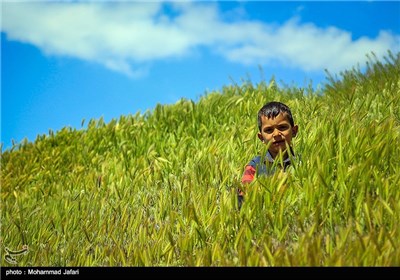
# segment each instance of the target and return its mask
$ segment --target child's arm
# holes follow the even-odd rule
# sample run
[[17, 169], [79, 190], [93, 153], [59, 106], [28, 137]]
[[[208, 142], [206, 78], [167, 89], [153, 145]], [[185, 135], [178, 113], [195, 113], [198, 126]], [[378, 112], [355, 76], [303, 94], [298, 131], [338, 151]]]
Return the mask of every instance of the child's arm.
[[[251, 183], [254, 179], [256, 172], [256, 171], [255, 167], [250, 164], [248, 164], [247, 166], [246, 164], [245, 170], [242, 176], [241, 182], [243, 183], [241, 184], [247, 184]], [[244, 190], [240, 188], [238, 188], [238, 196], [243, 197], [244, 195]]]
[[[252, 182], [255, 176], [256, 172], [256, 170], [254, 166], [250, 164], [249, 164], [247, 165], [246, 165], [244, 173], [243, 173], [241, 181], [243, 185], [248, 184]], [[237, 189], [238, 195], [238, 202], [239, 210], [241, 207], [243, 202], [244, 196], [245, 193], [243, 188], [239, 188]]]
[[255, 167], [249, 164], [245, 168], [245, 170], [242, 177], [242, 183], [251, 183], [253, 180], [255, 176], [256, 171]]

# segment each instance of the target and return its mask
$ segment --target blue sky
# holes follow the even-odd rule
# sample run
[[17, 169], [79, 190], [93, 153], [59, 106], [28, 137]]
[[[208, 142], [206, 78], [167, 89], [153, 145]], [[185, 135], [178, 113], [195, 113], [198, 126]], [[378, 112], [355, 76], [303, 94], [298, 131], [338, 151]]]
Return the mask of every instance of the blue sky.
[[4, 150], [11, 147], [12, 140], [18, 143], [25, 138], [33, 142], [38, 135], [48, 134], [49, 130], [57, 131], [64, 127], [82, 128], [82, 121], [103, 117], [106, 122], [127, 114], [143, 113], [154, 108], [156, 104], [173, 104], [181, 98], [196, 100], [207, 92], [218, 91], [224, 86], [250, 79], [254, 84], [274, 76], [277, 82], [304, 87], [311, 81], [315, 87], [326, 81], [325, 69], [334, 74], [357, 65], [363, 66], [372, 50], [378, 57], [386, 56], [388, 49], [395, 53], [400, 52], [400, 1], [349, 1], [307, 1], [303, 2], [287, 1], [274, 2], [268, 1], [191, 1], [169, 2], [155, 1], [150, 3], [135, 1], [65, 1], [56, 3], [51, 1], [4, 1], [1, 6], [1, 140]]

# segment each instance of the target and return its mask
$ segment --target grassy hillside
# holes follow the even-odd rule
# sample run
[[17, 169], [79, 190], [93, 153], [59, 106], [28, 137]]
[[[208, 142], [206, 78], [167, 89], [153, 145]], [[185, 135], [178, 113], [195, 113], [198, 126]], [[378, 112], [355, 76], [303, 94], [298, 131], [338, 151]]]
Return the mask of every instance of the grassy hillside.
[[[86, 127], [79, 130], [68, 128], [40, 136], [32, 143], [25, 141], [1, 153], [1, 266], [339, 266], [400, 266], [400, 54], [389, 53], [383, 62], [371, 57], [366, 73], [354, 68], [337, 77], [327, 76], [327, 83], [321, 92], [314, 92], [312, 88], [278, 87], [274, 81], [227, 86], [220, 91], [207, 93], [197, 102], [183, 100], [171, 105], [160, 105], [144, 114], [127, 115], [107, 123], [102, 120], [91, 120]], [[240, 212], [237, 208], [236, 191], [245, 164], [255, 155], [263, 152], [263, 147], [257, 137], [257, 112], [262, 105], [271, 100], [282, 101], [290, 106], [300, 132], [294, 140], [294, 148], [303, 160], [292, 173], [279, 173], [269, 178], [260, 178], [248, 186], [246, 200]], [[5, 259], [6, 249], [20, 250], [26, 244], [30, 250], [10, 261]]]

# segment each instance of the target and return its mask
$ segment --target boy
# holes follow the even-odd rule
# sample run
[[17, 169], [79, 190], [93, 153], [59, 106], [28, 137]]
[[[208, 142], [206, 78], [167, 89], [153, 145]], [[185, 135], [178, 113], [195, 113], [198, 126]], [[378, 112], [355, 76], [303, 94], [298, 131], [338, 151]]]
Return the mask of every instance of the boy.
[[[295, 125], [290, 108], [286, 105], [280, 102], [273, 101], [266, 104], [258, 111], [258, 125], [259, 131], [257, 135], [258, 137], [264, 144], [268, 145], [268, 151], [264, 157], [258, 156], [254, 157], [246, 166], [241, 180], [244, 185], [252, 182], [256, 176], [263, 175], [272, 175], [276, 170], [271, 168], [274, 162], [282, 157], [283, 166], [280, 167], [285, 171], [290, 164], [289, 151], [294, 157], [294, 152], [291, 146], [292, 138], [295, 137], [298, 131], [298, 125]], [[239, 189], [238, 191], [239, 207], [240, 208], [243, 201], [243, 191]]]

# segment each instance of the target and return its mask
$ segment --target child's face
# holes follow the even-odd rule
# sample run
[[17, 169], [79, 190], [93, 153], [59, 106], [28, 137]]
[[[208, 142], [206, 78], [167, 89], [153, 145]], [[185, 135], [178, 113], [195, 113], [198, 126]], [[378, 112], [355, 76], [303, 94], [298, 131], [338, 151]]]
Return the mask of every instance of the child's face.
[[[281, 113], [273, 118], [269, 118], [265, 116], [262, 116], [262, 121], [261, 132], [258, 133], [258, 136], [261, 141], [266, 144], [271, 143], [269, 147], [269, 151], [272, 157], [274, 158], [278, 155], [280, 151], [285, 152], [286, 150], [286, 143], [290, 146], [293, 137], [297, 134], [298, 126], [291, 126], [286, 113]], [[287, 157], [286, 152], [283, 157]]]

